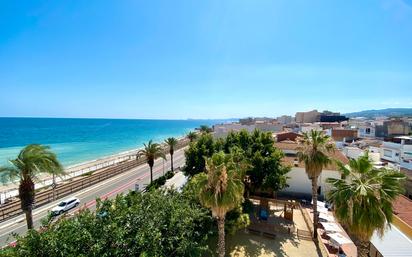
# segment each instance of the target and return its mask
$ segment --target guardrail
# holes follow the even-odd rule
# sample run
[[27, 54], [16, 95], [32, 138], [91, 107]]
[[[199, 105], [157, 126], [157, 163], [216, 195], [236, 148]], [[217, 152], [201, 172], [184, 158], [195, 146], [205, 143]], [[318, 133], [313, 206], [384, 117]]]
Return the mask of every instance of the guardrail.
[[[46, 204], [80, 190], [119, 174], [141, 165], [145, 163], [147, 159], [143, 156], [136, 160], [137, 159], [117, 163], [109, 167], [97, 170], [93, 174], [83, 177], [76, 177], [77, 179], [64, 184], [60, 184], [54, 189], [48, 189], [40, 192], [35, 195], [35, 207], [37, 207]], [[5, 204], [0, 209], [0, 222], [6, 220], [22, 213], [19, 199]], [[177, 144], [176, 150], [184, 147], [188, 144], [188, 140], [182, 140]], [[168, 152], [168, 147], [163, 147], [163, 152]], [[52, 197], [54, 193], [55, 197]]]

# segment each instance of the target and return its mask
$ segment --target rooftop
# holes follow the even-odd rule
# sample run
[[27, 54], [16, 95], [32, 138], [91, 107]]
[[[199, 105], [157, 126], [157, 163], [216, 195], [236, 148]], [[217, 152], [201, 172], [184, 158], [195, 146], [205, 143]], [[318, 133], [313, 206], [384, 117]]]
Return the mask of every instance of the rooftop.
[[401, 194], [395, 201], [393, 205], [394, 213], [397, 216], [403, 221], [412, 227], [412, 200], [402, 195]]
[[[281, 142], [275, 142], [274, 146], [284, 151], [297, 151], [298, 145], [297, 141], [285, 140]], [[345, 155], [341, 152], [339, 150], [335, 150], [335, 152], [329, 155], [332, 159], [337, 160], [345, 164], [349, 163], [349, 161]], [[294, 156], [286, 156], [283, 158], [283, 162], [291, 166], [295, 166], [295, 162], [298, 158]], [[335, 162], [330, 163], [325, 169], [328, 170], [337, 170], [338, 168]], [[299, 167], [304, 168], [304, 164], [302, 163], [297, 163], [298, 168]]]

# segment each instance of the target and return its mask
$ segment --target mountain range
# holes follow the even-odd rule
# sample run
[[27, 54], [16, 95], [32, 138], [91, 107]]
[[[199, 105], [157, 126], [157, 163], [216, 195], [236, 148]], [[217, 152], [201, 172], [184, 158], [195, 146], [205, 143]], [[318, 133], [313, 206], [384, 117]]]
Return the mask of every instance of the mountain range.
[[392, 117], [408, 116], [412, 117], [412, 108], [385, 108], [387, 109], [373, 110], [367, 110], [356, 112], [349, 113], [343, 114], [346, 116], [351, 118], [355, 117], [359, 117], [372, 118], [381, 116]]

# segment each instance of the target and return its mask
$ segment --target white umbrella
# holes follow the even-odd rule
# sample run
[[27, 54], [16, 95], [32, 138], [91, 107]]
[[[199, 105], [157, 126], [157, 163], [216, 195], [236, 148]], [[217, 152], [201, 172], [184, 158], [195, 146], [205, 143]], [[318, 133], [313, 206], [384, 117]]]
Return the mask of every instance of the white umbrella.
[[323, 213], [320, 213], [319, 216], [319, 218], [324, 220], [334, 222], [335, 220], [333, 216]]
[[[319, 201], [317, 201], [317, 206], [320, 207], [325, 207], [325, 202]], [[313, 199], [311, 203], [312, 205], [313, 203]]]
[[329, 210], [328, 209], [324, 207], [318, 206], [317, 211], [320, 213], [328, 214], [329, 212]]
[[341, 232], [342, 230], [336, 223], [330, 222], [320, 222], [324, 228], [326, 230], [324, 231], [331, 232]]
[[341, 234], [339, 233], [329, 233], [327, 234], [330, 238], [330, 242], [338, 246], [343, 246], [341, 245], [353, 243], [352, 241]]

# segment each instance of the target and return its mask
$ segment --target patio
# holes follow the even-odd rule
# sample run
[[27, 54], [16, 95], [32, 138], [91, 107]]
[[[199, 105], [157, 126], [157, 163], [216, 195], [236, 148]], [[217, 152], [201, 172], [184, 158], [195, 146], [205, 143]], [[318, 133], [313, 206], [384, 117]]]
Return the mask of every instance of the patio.
[[[280, 256], [299, 257], [303, 256], [308, 257], [312, 257], [319, 256], [314, 242], [309, 238], [303, 239], [298, 236], [297, 231], [309, 231], [298, 204], [291, 201], [284, 201], [272, 199], [260, 198], [252, 198], [251, 200], [254, 205], [253, 211], [250, 215], [251, 225], [244, 231], [239, 231], [233, 236], [227, 236], [226, 243], [226, 248], [228, 256], [237, 257], [259, 257]], [[262, 209], [264, 211], [262, 217]]]

